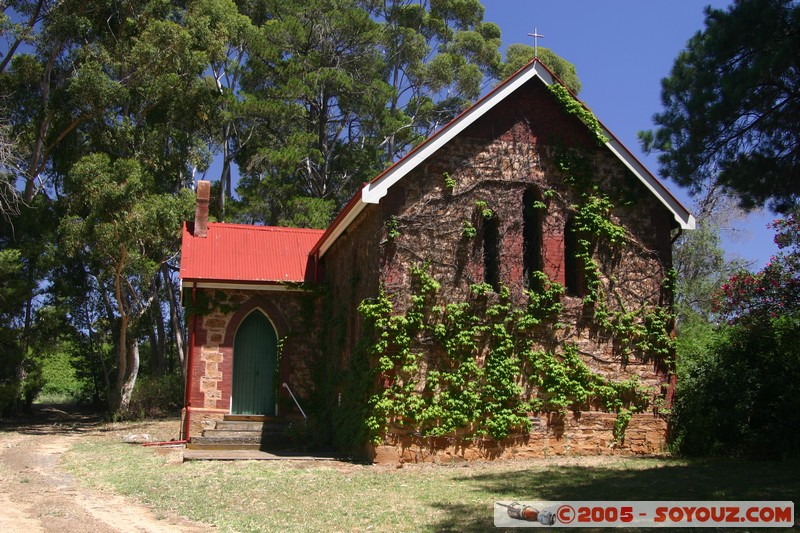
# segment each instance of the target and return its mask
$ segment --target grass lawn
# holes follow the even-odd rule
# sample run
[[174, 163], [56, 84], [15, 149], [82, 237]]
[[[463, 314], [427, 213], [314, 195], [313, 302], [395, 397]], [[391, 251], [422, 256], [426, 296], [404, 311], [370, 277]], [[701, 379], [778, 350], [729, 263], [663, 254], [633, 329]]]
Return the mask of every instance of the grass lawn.
[[149, 432], [160, 439], [177, 432], [178, 421], [149, 424], [118, 424], [95, 436], [88, 436], [64, 456], [64, 466], [82, 482], [130, 496], [161, 512], [172, 512], [217, 526], [220, 531], [493, 531], [493, 503], [497, 500], [791, 500], [797, 503], [800, 492], [800, 462], [758, 462], [727, 460], [689, 460], [611, 457], [563, 458], [449, 465], [407, 465], [403, 468], [328, 462], [287, 461], [197, 462], [178, 463], [154, 449], [120, 443], [121, 434]]

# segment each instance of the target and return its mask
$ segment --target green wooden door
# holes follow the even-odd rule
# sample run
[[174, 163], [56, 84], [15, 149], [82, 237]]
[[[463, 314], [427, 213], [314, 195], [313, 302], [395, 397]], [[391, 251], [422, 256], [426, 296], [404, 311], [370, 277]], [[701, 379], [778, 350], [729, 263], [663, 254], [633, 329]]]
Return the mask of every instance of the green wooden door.
[[233, 357], [232, 414], [275, 415], [275, 381], [277, 354], [277, 335], [269, 321], [261, 312], [253, 312], [241, 323], [235, 337]]

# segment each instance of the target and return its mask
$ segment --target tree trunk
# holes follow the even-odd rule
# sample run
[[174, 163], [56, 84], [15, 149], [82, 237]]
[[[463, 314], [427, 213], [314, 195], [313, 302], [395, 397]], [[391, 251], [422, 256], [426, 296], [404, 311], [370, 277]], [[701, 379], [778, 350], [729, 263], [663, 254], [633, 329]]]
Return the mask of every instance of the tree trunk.
[[[127, 254], [126, 248], [122, 247], [121, 259], [117, 262], [114, 283], [115, 281], [114, 293], [117, 306], [117, 310], [120, 316], [119, 321], [119, 335], [117, 341], [117, 358], [118, 368], [117, 377], [115, 385], [115, 411], [127, 408], [127, 404], [123, 407], [124, 388], [128, 374], [128, 344], [127, 335], [130, 318], [127, 312], [126, 304], [126, 300], [123, 294], [125, 288], [123, 285], [122, 272]], [[138, 357], [138, 344], [137, 346], [137, 359]]]
[[[19, 36], [11, 46], [7, 50], [5, 56], [0, 64], [0, 72], [4, 72], [14, 56], [18, 48], [30, 34], [34, 27], [40, 20], [40, 16], [44, 2], [44, 0], [38, 0], [36, 6], [28, 20], [25, 30], [19, 34]], [[4, 2], [4, 6], [6, 6], [8, 2]]]
[[32, 323], [32, 308], [35, 295], [35, 284], [33, 280], [33, 268], [29, 263], [26, 267], [26, 277], [27, 283], [26, 288], [27, 294], [21, 343], [22, 356], [15, 370], [16, 378], [16, 388], [12, 405], [12, 409], [14, 413], [21, 411], [29, 413], [27, 402], [22, 401], [25, 385], [25, 381], [28, 375], [25, 364], [29, 356], [30, 339]]
[[230, 123], [224, 129], [224, 136], [222, 146], [222, 161], [223, 165], [220, 180], [219, 213], [220, 221], [225, 221], [225, 214], [226, 200], [232, 196], [231, 187], [232, 183], [231, 174], [232, 157], [230, 153], [229, 143], [230, 135]]
[[[96, 355], [99, 360], [104, 380], [106, 400], [109, 411], [112, 411], [112, 400], [111, 402], [112, 393], [111, 384], [109, 376], [109, 371], [102, 353], [95, 345], [94, 337], [94, 333], [88, 307], [89, 305], [85, 306], [85, 310], [90, 352]], [[105, 290], [101, 292], [105, 295]]]
[[127, 344], [126, 348], [127, 356], [127, 365], [129, 369], [128, 374], [121, 387], [120, 392], [120, 401], [119, 410], [124, 411], [129, 408], [133, 390], [138, 376], [139, 366], [140, 361], [138, 341], [133, 337]]
[[158, 373], [159, 362], [158, 343], [157, 333], [155, 323], [155, 318], [151, 316], [151, 320], [147, 328], [147, 333], [150, 349], [150, 369], [152, 374], [154, 375]]
[[182, 376], [186, 378], [186, 368], [182, 327], [183, 323], [181, 315], [180, 308], [177, 303], [175, 292], [167, 265], [162, 265], [162, 275], [165, 283], [165, 287], [168, 297], [172, 330], [174, 335], [177, 354], [181, 369]]
[[123, 315], [120, 319], [119, 333], [117, 341], [117, 361], [118, 367], [114, 395], [113, 410], [118, 411], [123, 409], [122, 402], [122, 393], [128, 372], [128, 351], [127, 330], [129, 321], [127, 315]]
[[40, 119], [34, 144], [30, 156], [28, 168], [25, 174], [25, 185], [23, 199], [26, 204], [31, 204], [35, 191], [35, 182], [37, 177], [43, 166], [42, 161], [45, 156], [45, 141], [50, 125], [50, 118], [47, 111], [49, 100], [52, 70], [61, 49], [61, 43], [53, 50], [45, 67], [41, 84], [41, 94], [42, 115]]
[[156, 375], [161, 376], [165, 374], [166, 370], [166, 334], [164, 326], [164, 319], [159, 296], [159, 290], [156, 286], [153, 302], [151, 305], [154, 327], [153, 336], [155, 340], [153, 351], [154, 356], [152, 369]]

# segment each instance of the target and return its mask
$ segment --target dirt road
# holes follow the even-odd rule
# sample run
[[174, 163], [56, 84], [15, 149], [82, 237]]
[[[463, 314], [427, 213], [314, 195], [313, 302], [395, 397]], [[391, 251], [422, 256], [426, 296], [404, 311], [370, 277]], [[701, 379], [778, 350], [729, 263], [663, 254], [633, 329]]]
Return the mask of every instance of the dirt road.
[[99, 420], [94, 416], [79, 411], [50, 406], [38, 407], [32, 418], [0, 426], [0, 532], [55, 532], [60, 533], [83, 532], [198, 532], [214, 531], [211, 527], [174, 516], [157, 515], [145, 507], [117, 495], [98, 492], [80, 487], [71, 476], [59, 469], [59, 457], [84, 435], [97, 431]]

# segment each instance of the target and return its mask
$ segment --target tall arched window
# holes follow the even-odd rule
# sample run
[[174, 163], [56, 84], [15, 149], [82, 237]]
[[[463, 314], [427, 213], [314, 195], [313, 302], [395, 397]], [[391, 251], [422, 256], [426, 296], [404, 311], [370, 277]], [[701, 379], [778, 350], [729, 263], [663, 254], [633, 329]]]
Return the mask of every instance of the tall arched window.
[[543, 199], [537, 188], [531, 187], [526, 189], [523, 196], [523, 283], [526, 288], [532, 288], [532, 273], [543, 270], [542, 234], [543, 214]]
[[483, 248], [484, 270], [484, 282], [492, 286], [495, 292], [499, 292], [500, 282], [500, 256], [499, 249], [500, 245], [499, 222], [496, 215], [487, 216], [483, 216]]
[[585, 291], [584, 274], [584, 267], [582, 259], [578, 258], [577, 254], [579, 250], [579, 241], [581, 237], [575, 228], [575, 223], [574, 218], [570, 218], [565, 225], [564, 236], [564, 258], [565, 288], [567, 295], [580, 297], [584, 296]]

